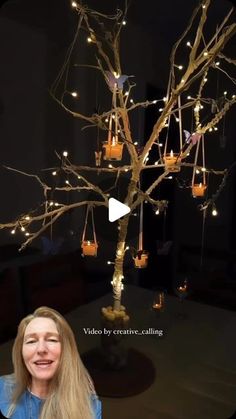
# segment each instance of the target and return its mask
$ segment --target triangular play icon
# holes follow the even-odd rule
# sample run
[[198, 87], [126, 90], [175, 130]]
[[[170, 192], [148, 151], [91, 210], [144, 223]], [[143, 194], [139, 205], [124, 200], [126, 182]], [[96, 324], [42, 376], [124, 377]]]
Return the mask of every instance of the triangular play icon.
[[109, 200], [108, 213], [108, 217], [110, 222], [113, 222], [122, 217], [126, 215], [130, 212], [130, 208], [126, 205], [122, 203], [114, 198], [110, 198]]

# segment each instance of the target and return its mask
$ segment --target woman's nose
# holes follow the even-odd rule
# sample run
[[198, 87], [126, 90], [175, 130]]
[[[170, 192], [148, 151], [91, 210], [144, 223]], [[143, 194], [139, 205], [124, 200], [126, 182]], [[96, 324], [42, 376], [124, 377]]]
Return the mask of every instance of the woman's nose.
[[38, 343], [37, 348], [37, 352], [47, 352], [47, 343], [43, 340], [39, 340]]

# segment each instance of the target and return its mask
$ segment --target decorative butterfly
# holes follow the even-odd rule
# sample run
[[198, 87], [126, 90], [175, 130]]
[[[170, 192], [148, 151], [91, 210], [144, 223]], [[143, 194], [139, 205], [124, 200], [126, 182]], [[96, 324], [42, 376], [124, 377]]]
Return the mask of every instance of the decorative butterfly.
[[45, 236], [41, 236], [42, 244], [43, 255], [56, 255], [59, 251], [64, 241], [65, 240], [61, 237], [55, 240], [52, 240]]
[[116, 85], [118, 89], [123, 89], [123, 85], [128, 78], [133, 76], [124, 75], [118, 76], [120, 77], [115, 77], [111, 72], [107, 71], [104, 73], [106, 73], [107, 81], [109, 87], [113, 92], [115, 85]]
[[101, 165], [101, 160], [102, 152], [100, 151], [95, 151], [95, 161], [96, 167], [100, 167]]
[[189, 144], [190, 144], [191, 141], [194, 146], [201, 138], [201, 134], [199, 133], [194, 133], [190, 134], [187, 130], [182, 130], [184, 131], [185, 139], [186, 143]]
[[172, 245], [172, 241], [169, 241], [163, 242], [159, 240], [157, 242], [157, 254], [160, 255], [168, 255], [170, 251]]

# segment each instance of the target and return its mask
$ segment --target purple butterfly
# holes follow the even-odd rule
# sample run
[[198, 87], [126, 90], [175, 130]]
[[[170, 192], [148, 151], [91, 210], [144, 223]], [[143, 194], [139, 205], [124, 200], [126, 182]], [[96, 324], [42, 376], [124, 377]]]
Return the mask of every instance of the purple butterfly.
[[111, 72], [107, 71], [105, 72], [106, 74], [107, 80], [106, 80], [110, 89], [113, 91], [116, 83], [117, 87], [117, 89], [123, 89], [123, 85], [128, 78], [128, 77], [132, 77], [127, 75], [122, 75], [118, 77], [115, 77]]
[[160, 255], [168, 255], [170, 253], [171, 247], [173, 242], [171, 241], [162, 241], [158, 240], [157, 243], [157, 254]]
[[64, 241], [65, 240], [61, 237], [57, 238], [59, 239], [52, 240], [46, 237], [47, 236], [43, 236], [41, 237], [43, 250], [43, 255], [56, 255], [59, 251]]
[[189, 144], [190, 144], [191, 141], [194, 146], [201, 138], [201, 134], [199, 133], [194, 133], [190, 134], [187, 130], [182, 130], [184, 131], [185, 139], [186, 143]]

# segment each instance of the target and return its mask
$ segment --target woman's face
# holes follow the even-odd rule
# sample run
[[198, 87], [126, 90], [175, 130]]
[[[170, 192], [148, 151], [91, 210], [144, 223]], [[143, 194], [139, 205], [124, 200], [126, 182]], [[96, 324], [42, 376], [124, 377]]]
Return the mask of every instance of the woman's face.
[[49, 382], [53, 377], [58, 369], [61, 353], [61, 343], [59, 334], [55, 322], [49, 318], [39, 317], [34, 319], [27, 325], [24, 336], [22, 351], [23, 358], [27, 369], [32, 377], [32, 383], [41, 382], [41, 383]]

